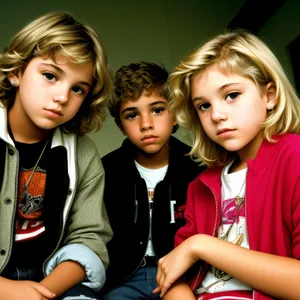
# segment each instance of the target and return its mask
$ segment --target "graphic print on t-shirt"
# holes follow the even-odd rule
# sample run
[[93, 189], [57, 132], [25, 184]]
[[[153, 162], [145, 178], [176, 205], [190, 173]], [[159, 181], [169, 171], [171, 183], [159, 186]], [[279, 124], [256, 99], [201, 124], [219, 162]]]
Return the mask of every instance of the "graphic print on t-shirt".
[[231, 198], [229, 199], [223, 200], [222, 214], [222, 224], [232, 224], [235, 218], [236, 218], [235, 223], [239, 224], [240, 220], [240, 217], [245, 217], [245, 211], [244, 206], [243, 204], [240, 210], [240, 211], [235, 202], [235, 198]]
[[45, 189], [46, 179], [46, 171], [38, 167], [37, 168], [29, 183], [26, 191], [24, 190], [24, 186], [28, 181], [32, 173], [32, 170], [23, 169], [21, 168], [19, 175], [19, 193], [17, 214], [16, 229], [16, 233], [15, 240], [18, 241], [29, 240], [37, 237], [41, 235], [45, 230], [43, 220], [41, 220], [41, 217], [43, 209], [43, 202]]

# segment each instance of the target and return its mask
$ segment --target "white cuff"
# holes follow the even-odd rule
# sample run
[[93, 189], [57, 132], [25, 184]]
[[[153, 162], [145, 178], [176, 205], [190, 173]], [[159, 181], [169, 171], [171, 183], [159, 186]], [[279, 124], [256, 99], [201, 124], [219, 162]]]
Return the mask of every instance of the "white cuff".
[[87, 247], [83, 245], [79, 244], [70, 244], [63, 247], [56, 252], [47, 263], [45, 269], [46, 276], [47, 275], [52, 272], [55, 267], [60, 263], [66, 261], [73, 261], [77, 262], [82, 265], [85, 269], [86, 273], [86, 279], [82, 284], [96, 291], [100, 290], [104, 284], [106, 280], [106, 276], [105, 269], [101, 261], [97, 255], [91, 250]]

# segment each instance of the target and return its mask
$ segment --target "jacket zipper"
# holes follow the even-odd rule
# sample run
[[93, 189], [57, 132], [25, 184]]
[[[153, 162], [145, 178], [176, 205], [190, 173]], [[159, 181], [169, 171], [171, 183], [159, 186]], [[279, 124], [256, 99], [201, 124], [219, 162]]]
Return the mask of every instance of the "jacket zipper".
[[[216, 214], [214, 226], [212, 234], [212, 236], [215, 236], [216, 232], [217, 223], [218, 215], [218, 207], [216, 198], [215, 194], [209, 186], [208, 186], [204, 183], [202, 184], [206, 185], [209, 188], [212, 193], [214, 197], [215, 204], [216, 210]], [[194, 281], [194, 285], [192, 287], [192, 291], [194, 291], [196, 290], [198, 285], [200, 285], [197, 282], [200, 276], [200, 274], [202, 270], [202, 265], [204, 264], [201, 264], [197, 273], [196, 279]]]

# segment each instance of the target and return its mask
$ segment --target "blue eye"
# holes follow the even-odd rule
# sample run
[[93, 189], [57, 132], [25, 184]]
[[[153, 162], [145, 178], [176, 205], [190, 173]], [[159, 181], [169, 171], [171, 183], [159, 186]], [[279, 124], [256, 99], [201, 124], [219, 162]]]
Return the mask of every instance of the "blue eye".
[[49, 81], [54, 81], [52, 82], [56, 81], [56, 76], [55, 75], [51, 73], [46, 72], [42, 74], [44, 75], [43, 76]]

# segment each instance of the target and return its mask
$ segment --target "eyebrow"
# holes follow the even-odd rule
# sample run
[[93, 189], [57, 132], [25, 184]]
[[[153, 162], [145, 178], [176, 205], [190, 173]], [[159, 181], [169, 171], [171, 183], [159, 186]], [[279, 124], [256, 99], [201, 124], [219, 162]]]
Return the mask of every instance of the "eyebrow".
[[[57, 66], [57, 65], [49, 63], [41, 63], [41, 65], [54, 68], [57, 72], [61, 74], [61, 73], [65, 73], [62, 69]], [[78, 84], [84, 85], [89, 87], [90, 89], [91, 87], [91, 86], [88, 82], [84, 81], [79, 81]]]
[[[121, 111], [121, 112], [119, 113], [123, 115], [124, 113], [133, 111], [137, 110], [137, 107], [133, 106], [134, 107], [128, 107]], [[158, 100], [160, 101], [157, 101], [153, 102], [148, 105], [150, 107], [152, 107], [156, 105], [161, 104], [168, 105], [168, 103], [164, 101]]]
[[[242, 84], [238, 82], [231, 82], [233, 83], [228, 83], [222, 86], [217, 89], [218, 91], [219, 92], [223, 92], [221, 91], [229, 87], [237, 85], [238, 85]], [[198, 96], [200, 97], [196, 97], [192, 99], [193, 104], [196, 101], [200, 100], [204, 100], [205, 98], [206, 97]]]

